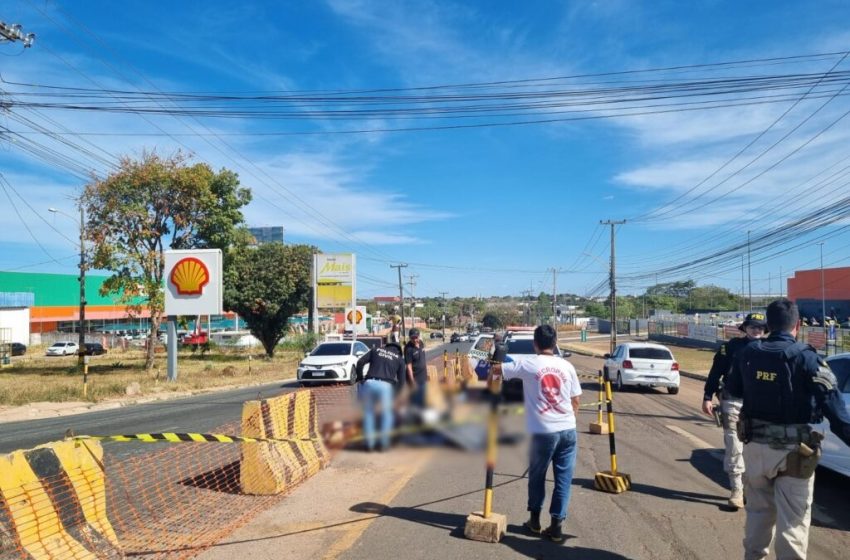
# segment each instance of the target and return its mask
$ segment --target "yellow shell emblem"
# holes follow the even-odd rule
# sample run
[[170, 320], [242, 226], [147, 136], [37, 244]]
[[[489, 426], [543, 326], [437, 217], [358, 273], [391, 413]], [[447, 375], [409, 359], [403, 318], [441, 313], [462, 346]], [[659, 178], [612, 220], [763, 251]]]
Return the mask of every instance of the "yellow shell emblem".
[[209, 271], [206, 265], [199, 259], [192, 257], [188, 257], [178, 261], [172, 269], [170, 279], [180, 295], [199, 295], [203, 293], [203, 288], [209, 283], [210, 277]]

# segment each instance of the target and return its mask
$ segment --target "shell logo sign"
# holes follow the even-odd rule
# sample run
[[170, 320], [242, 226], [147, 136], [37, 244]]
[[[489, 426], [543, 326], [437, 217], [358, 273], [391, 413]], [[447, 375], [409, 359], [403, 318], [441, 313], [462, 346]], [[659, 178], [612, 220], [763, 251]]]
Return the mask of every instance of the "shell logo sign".
[[362, 322], [363, 318], [363, 314], [359, 308], [356, 312], [356, 320], [354, 320], [354, 315], [355, 315], [354, 311], [348, 311], [347, 316], [347, 322], [352, 323], [358, 324]]
[[210, 282], [210, 275], [209, 270], [205, 264], [199, 259], [192, 257], [188, 257], [177, 262], [171, 270], [170, 279], [174, 285], [178, 294], [183, 295], [199, 295], [203, 293], [203, 288]]
[[223, 276], [221, 251], [217, 249], [197, 249], [193, 250], [171, 250], [165, 252], [164, 282], [165, 300], [165, 314], [170, 315], [217, 315], [223, 313]]

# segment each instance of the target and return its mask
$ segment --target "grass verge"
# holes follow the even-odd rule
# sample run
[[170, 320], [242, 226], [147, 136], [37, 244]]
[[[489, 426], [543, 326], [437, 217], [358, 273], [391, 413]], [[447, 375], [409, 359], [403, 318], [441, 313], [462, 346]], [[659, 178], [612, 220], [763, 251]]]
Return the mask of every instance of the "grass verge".
[[36, 402], [57, 402], [78, 401], [99, 402], [127, 395], [127, 387], [138, 383], [137, 396], [154, 395], [160, 393], [190, 391], [224, 386], [253, 384], [293, 378], [298, 362], [303, 354], [296, 351], [278, 351], [274, 359], [268, 360], [262, 355], [226, 350], [215, 350], [203, 356], [181, 351], [178, 357], [178, 380], [172, 383], [166, 380], [167, 368], [165, 353], [157, 355], [154, 370], [144, 371], [144, 352], [139, 349], [115, 349], [104, 355], [90, 357], [87, 397], [83, 397], [83, 375], [76, 365], [76, 357], [46, 357], [37, 347], [30, 349], [28, 355], [15, 359], [12, 366], [0, 369], [0, 406], [15, 406]]

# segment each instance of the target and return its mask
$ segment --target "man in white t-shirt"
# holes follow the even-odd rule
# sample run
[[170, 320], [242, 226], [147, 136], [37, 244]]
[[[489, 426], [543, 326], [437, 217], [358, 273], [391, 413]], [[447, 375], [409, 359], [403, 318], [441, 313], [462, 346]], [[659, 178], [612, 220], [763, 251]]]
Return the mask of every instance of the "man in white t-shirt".
[[[523, 355], [516, 360], [494, 365], [492, 375], [501, 374], [505, 381], [519, 377], [523, 382], [524, 400], [528, 430], [532, 436], [530, 451], [528, 494], [528, 509], [531, 518], [524, 524], [532, 533], [544, 535], [556, 542], [565, 542], [562, 525], [566, 517], [577, 450], [576, 418], [582, 391], [574, 367], [562, 357], [553, 355], [557, 340], [556, 331], [550, 325], [541, 325], [534, 330], [534, 343], [535, 355]], [[550, 461], [553, 465], [555, 484], [550, 507], [551, 525], [541, 532], [540, 515], [545, 498], [545, 481]]]

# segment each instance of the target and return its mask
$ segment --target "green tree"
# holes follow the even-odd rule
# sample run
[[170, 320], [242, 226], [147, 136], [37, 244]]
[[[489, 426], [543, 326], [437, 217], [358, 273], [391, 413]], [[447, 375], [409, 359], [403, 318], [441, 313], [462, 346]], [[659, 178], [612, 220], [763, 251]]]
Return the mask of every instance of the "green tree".
[[92, 261], [93, 267], [113, 272], [101, 287], [102, 294], [116, 293], [132, 314], [146, 307], [150, 310], [151, 322], [145, 368], [153, 368], [156, 336], [164, 309], [163, 277], [164, 273], [164, 251], [168, 249], [203, 248], [224, 248], [246, 234], [238, 227], [244, 220], [240, 209], [251, 201], [250, 190], [240, 186], [237, 174], [227, 170], [216, 173], [206, 164], [189, 164], [188, 157], [180, 153], [167, 157], [162, 157], [153, 152], [145, 152], [139, 160], [123, 157], [117, 170], [104, 179], [91, 182], [84, 189], [82, 201], [87, 213], [86, 235], [95, 248]]
[[495, 329], [499, 329], [505, 326], [500, 317], [496, 313], [492, 312], [486, 312], [482, 318], [481, 323], [484, 327]]
[[246, 323], [250, 331], [263, 345], [267, 356], [273, 357], [277, 345], [288, 329], [288, 321], [291, 316], [308, 307], [312, 288], [311, 275], [312, 257], [316, 249], [307, 245], [285, 245], [278, 243], [269, 243], [257, 247], [231, 251], [228, 256], [228, 265], [225, 270], [224, 301], [225, 308], [236, 312]]

